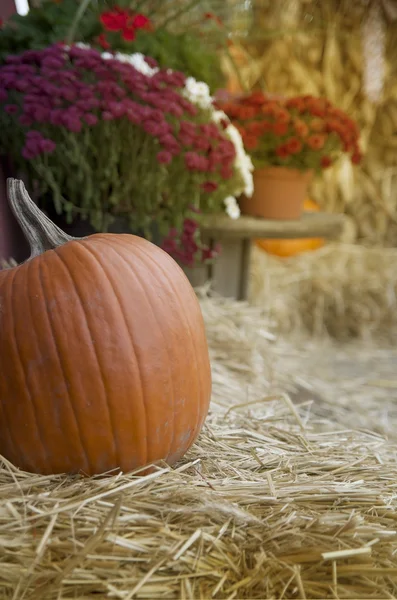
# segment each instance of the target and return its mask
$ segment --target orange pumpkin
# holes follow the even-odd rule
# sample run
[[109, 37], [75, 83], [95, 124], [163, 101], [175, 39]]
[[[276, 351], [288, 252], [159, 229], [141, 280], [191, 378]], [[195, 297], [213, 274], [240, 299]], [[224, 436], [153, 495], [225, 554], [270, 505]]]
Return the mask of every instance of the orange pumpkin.
[[[324, 246], [325, 242], [323, 238], [297, 238], [295, 239], [262, 239], [256, 240], [256, 245], [267, 252], [267, 253], [281, 257], [290, 257], [301, 253], [315, 250]], [[304, 210], [308, 212], [320, 211], [317, 203], [310, 199], [306, 199], [304, 203]]]
[[42, 474], [81, 472], [90, 475], [117, 469], [127, 472], [161, 459], [171, 464], [180, 459], [197, 438], [208, 411], [211, 391], [211, 372], [203, 319], [197, 298], [183, 271], [169, 255], [148, 241], [133, 235], [97, 234], [84, 238], [70, 238], [45, 217], [29, 197], [21, 181], [8, 180], [10, 204], [32, 248], [31, 258], [19, 266], [0, 271], [0, 453], [21, 469]]

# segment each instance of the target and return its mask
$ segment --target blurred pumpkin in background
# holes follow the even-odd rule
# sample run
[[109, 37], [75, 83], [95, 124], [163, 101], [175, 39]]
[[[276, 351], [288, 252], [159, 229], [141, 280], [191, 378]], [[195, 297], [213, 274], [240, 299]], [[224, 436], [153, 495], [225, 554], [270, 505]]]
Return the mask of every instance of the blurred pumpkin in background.
[[[297, 238], [295, 239], [259, 239], [255, 241], [256, 245], [267, 253], [281, 257], [289, 257], [297, 255], [301, 253], [315, 250], [324, 246], [325, 242], [323, 238]], [[304, 203], [304, 210], [307, 212], [315, 212], [319, 211], [319, 207], [317, 203], [310, 199], [306, 199]]]

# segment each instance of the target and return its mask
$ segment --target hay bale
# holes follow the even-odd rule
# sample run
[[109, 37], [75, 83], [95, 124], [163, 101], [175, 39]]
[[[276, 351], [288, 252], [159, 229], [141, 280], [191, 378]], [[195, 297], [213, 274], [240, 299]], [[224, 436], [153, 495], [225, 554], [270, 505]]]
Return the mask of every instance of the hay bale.
[[[160, 464], [151, 476], [119, 475], [107, 478], [43, 477], [21, 473], [3, 460], [0, 469], [0, 588], [4, 598], [40, 599], [139, 598], [382, 598], [395, 596], [397, 574], [395, 513], [396, 445], [372, 430], [376, 418], [382, 426], [381, 414], [386, 410], [394, 417], [391, 390], [379, 381], [392, 377], [396, 356], [389, 353], [390, 369], [371, 372], [372, 381], [358, 383], [359, 372], [347, 373], [329, 384], [330, 371], [347, 367], [346, 351], [327, 342], [298, 344], [274, 339], [260, 310], [242, 304], [208, 298], [203, 292], [201, 302], [207, 326], [214, 377], [214, 398], [205, 430], [191, 452], [173, 469]], [[383, 350], [360, 346], [366, 358], [378, 370]], [[357, 418], [343, 397], [349, 394], [355, 407], [353, 388], [362, 402]], [[317, 376], [322, 378], [321, 398], [311, 384]], [[316, 360], [321, 356], [322, 366], [316, 371]], [[376, 402], [372, 402], [372, 390], [377, 390]], [[292, 401], [283, 391], [290, 389]], [[350, 428], [349, 421], [361, 430]]]
[[257, 249], [254, 253], [252, 268], [251, 299], [254, 304], [262, 307], [276, 324], [279, 331], [288, 332], [301, 329], [316, 335], [329, 335], [341, 340], [353, 337], [366, 338], [377, 337], [394, 342], [397, 338], [397, 248], [373, 248], [352, 244], [334, 243], [314, 252], [307, 253], [288, 259], [279, 259]]

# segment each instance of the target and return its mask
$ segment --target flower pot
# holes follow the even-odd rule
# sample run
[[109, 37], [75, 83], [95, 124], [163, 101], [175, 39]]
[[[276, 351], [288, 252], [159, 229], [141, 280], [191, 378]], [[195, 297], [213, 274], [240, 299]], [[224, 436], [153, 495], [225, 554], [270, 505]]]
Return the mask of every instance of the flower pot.
[[313, 170], [303, 171], [281, 167], [267, 167], [260, 169], [256, 169], [253, 174], [254, 184], [254, 192], [251, 198], [243, 197], [239, 201], [242, 214], [268, 219], [289, 220], [299, 219], [302, 214], [304, 201], [307, 195], [308, 186], [313, 176]]

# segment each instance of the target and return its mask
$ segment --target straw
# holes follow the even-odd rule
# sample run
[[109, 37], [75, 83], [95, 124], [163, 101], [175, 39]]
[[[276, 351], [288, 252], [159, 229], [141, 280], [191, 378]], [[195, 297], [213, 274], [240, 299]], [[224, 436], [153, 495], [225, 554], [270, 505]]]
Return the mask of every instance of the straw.
[[397, 248], [370, 248], [354, 244], [334, 243], [314, 252], [305, 253], [286, 259], [279, 259], [255, 248], [252, 265], [251, 299], [256, 305], [261, 306], [276, 323], [278, 331], [289, 332], [297, 330], [305, 330], [311, 334], [319, 336], [327, 334], [338, 339], [347, 339], [357, 337], [362, 339], [375, 338], [395, 342], [397, 334]]
[[199, 294], [208, 334], [214, 381], [211, 411], [198, 442], [175, 468], [159, 464], [151, 476], [125, 474], [87, 479], [76, 476], [39, 476], [20, 472], [4, 460], [0, 470], [0, 587], [3, 598], [53, 600], [101, 598], [131, 599], [136, 598], [392, 598], [397, 594], [396, 445], [396, 389], [378, 383], [395, 380], [396, 351], [367, 343], [340, 345], [325, 338], [321, 341], [274, 338], [273, 327], [260, 309], [210, 296], [203, 290]]

